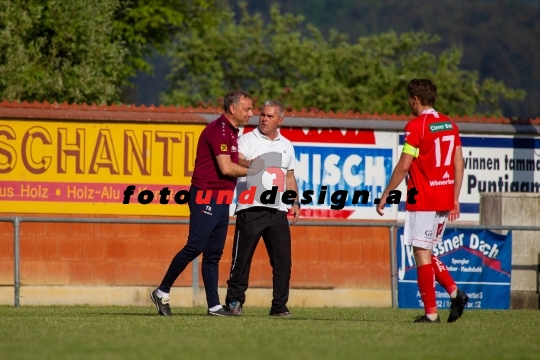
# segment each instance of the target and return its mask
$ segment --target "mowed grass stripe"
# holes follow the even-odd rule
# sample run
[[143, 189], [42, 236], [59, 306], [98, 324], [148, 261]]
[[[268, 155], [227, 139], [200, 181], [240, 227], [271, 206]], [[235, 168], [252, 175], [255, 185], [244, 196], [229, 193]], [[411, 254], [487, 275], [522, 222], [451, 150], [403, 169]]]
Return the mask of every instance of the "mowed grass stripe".
[[[268, 318], [268, 309], [246, 307], [245, 316], [236, 318], [208, 317], [204, 308], [173, 308], [174, 317], [159, 317], [153, 307], [11, 307], [0, 307], [0, 359], [247, 359], [489, 359], [540, 359], [540, 311], [496, 311], [482, 310], [466, 311], [463, 317], [454, 324], [412, 324], [414, 317], [421, 314], [421, 310], [401, 310], [374, 308], [293, 308], [294, 317], [289, 319]], [[447, 310], [442, 310], [441, 319], [446, 322]]]

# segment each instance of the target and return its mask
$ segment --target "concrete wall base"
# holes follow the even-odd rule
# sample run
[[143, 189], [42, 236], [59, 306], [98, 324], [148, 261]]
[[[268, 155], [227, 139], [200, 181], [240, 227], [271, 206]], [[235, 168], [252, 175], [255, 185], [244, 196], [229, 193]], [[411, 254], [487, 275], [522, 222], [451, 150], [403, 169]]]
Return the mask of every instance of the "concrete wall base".
[[540, 298], [538, 293], [533, 291], [511, 291], [511, 300], [510, 309], [521, 309], [536, 310], [540, 309]]
[[[111, 305], [126, 306], [153, 306], [149, 296], [154, 287], [136, 286], [131, 287], [123, 286], [21, 286], [20, 291], [20, 306], [33, 305], [84, 305], [107, 306]], [[333, 289], [291, 289], [288, 306], [295, 307], [391, 307], [391, 290]], [[171, 291], [171, 307], [206, 306], [204, 287], [200, 289], [194, 299], [192, 287], [174, 287]], [[262, 288], [252, 288], [247, 291], [247, 298], [245, 306], [260, 307], [270, 307], [272, 296], [272, 289]], [[14, 286], [1, 286], [0, 291], [0, 305], [14, 305]], [[220, 299], [224, 301], [226, 293], [226, 288], [219, 288]]]

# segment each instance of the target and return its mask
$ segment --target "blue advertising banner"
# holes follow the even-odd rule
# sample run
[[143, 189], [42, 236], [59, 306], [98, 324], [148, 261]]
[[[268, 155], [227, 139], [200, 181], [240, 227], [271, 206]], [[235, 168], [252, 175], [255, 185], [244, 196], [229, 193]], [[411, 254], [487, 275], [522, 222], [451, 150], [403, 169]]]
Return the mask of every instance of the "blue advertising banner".
[[[382, 132], [370, 130], [318, 128], [299, 128], [281, 127], [279, 133], [293, 143], [295, 154], [295, 167], [294, 171], [298, 186], [299, 197], [302, 201], [301, 218], [332, 218], [336, 219], [393, 220], [397, 219], [398, 205], [387, 206], [383, 218], [375, 212], [374, 200], [380, 197], [391, 176], [393, 167], [396, 162], [397, 134], [392, 132]], [[274, 175], [263, 173], [261, 177], [272, 179]], [[241, 136], [251, 131], [253, 127], [246, 127]]]
[[[444, 234], [442, 243], [433, 248], [433, 253], [445, 265], [460, 289], [467, 293], [470, 299], [466, 308], [485, 309], [510, 309], [510, 286], [512, 243], [512, 234], [502, 235], [490, 231], [470, 230], [455, 230], [447, 229]], [[417, 271], [412, 248], [403, 244], [403, 227], [397, 231], [398, 291], [398, 307], [403, 308], [423, 308], [423, 303], [421, 299], [417, 284]], [[444, 288], [436, 284], [436, 304], [438, 308], [450, 308], [450, 297]]]
[[[299, 194], [303, 195], [307, 191], [313, 191], [313, 201], [302, 207], [322, 214], [325, 209], [325, 217], [356, 219], [375, 219], [380, 218], [375, 210], [373, 200], [380, 197], [392, 173], [393, 157], [393, 149], [370, 146], [361, 146], [351, 147], [301, 145], [294, 144], [296, 157], [296, 171]], [[370, 193], [366, 199], [360, 198], [357, 203], [353, 203], [353, 195], [356, 190], [364, 190]], [[395, 210], [388, 206], [389, 217], [395, 218]], [[362, 200], [366, 201], [363, 205]]]
[[[506, 135], [485, 135], [462, 134], [461, 138], [464, 164], [464, 173], [463, 184], [460, 196], [461, 213], [460, 221], [479, 222], [479, 212], [480, 194], [487, 192], [540, 192], [540, 137], [536, 136], [518, 135], [514, 136]], [[405, 202], [400, 205], [400, 219], [404, 219]], [[399, 154], [403, 145], [403, 135], [399, 134]]]

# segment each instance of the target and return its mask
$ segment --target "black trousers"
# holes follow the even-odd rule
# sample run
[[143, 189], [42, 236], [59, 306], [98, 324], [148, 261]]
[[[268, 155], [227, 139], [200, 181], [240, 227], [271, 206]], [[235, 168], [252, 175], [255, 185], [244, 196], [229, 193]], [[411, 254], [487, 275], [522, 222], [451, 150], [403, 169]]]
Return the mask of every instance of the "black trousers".
[[210, 204], [197, 204], [196, 199], [198, 188], [191, 186], [189, 191], [190, 195], [189, 203], [190, 215], [189, 235], [186, 244], [176, 255], [173, 259], [161, 283], [159, 289], [168, 293], [179, 275], [184, 271], [188, 264], [202, 253], [202, 276], [205, 288], [208, 307], [212, 307], [220, 304], [218, 292], [218, 284], [219, 264], [225, 243], [229, 219], [229, 204], [217, 204], [215, 198], [211, 198]]
[[271, 307], [274, 312], [283, 312], [288, 311], [286, 306], [289, 295], [289, 287], [292, 263], [291, 256], [291, 236], [286, 212], [275, 209], [262, 207], [254, 207], [238, 212], [237, 217], [230, 275], [228, 282], [226, 301], [227, 306], [231, 301], [239, 301], [243, 305], [245, 301], [245, 293], [248, 287], [249, 275], [252, 258], [259, 240], [262, 237], [269, 256], [272, 269], [273, 281], [273, 298]]

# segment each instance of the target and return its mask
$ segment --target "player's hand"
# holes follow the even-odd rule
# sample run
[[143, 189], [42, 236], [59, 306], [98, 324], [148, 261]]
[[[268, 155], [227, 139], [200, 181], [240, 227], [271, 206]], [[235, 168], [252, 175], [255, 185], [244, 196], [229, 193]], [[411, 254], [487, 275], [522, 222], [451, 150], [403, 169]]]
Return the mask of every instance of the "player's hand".
[[450, 217], [448, 217], [450, 221], [454, 221], [460, 218], [460, 205], [458, 200], [454, 200], [454, 209], [450, 211], [449, 216]]
[[256, 158], [252, 160], [251, 161], [247, 174], [250, 175], [255, 175], [259, 173], [265, 169], [265, 164], [263, 159], [259, 157]]
[[294, 225], [297, 221], [300, 215], [300, 207], [297, 205], [293, 205], [291, 209], [291, 212], [293, 216], [293, 218], [291, 221], [291, 225]]
[[383, 194], [380, 199], [380, 201], [376, 208], [377, 212], [380, 216], [382, 216], [384, 215], [384, 211], [383, 210], [386, 204], [386, 199], [387, 201], [388, 194], [384, 193]]

